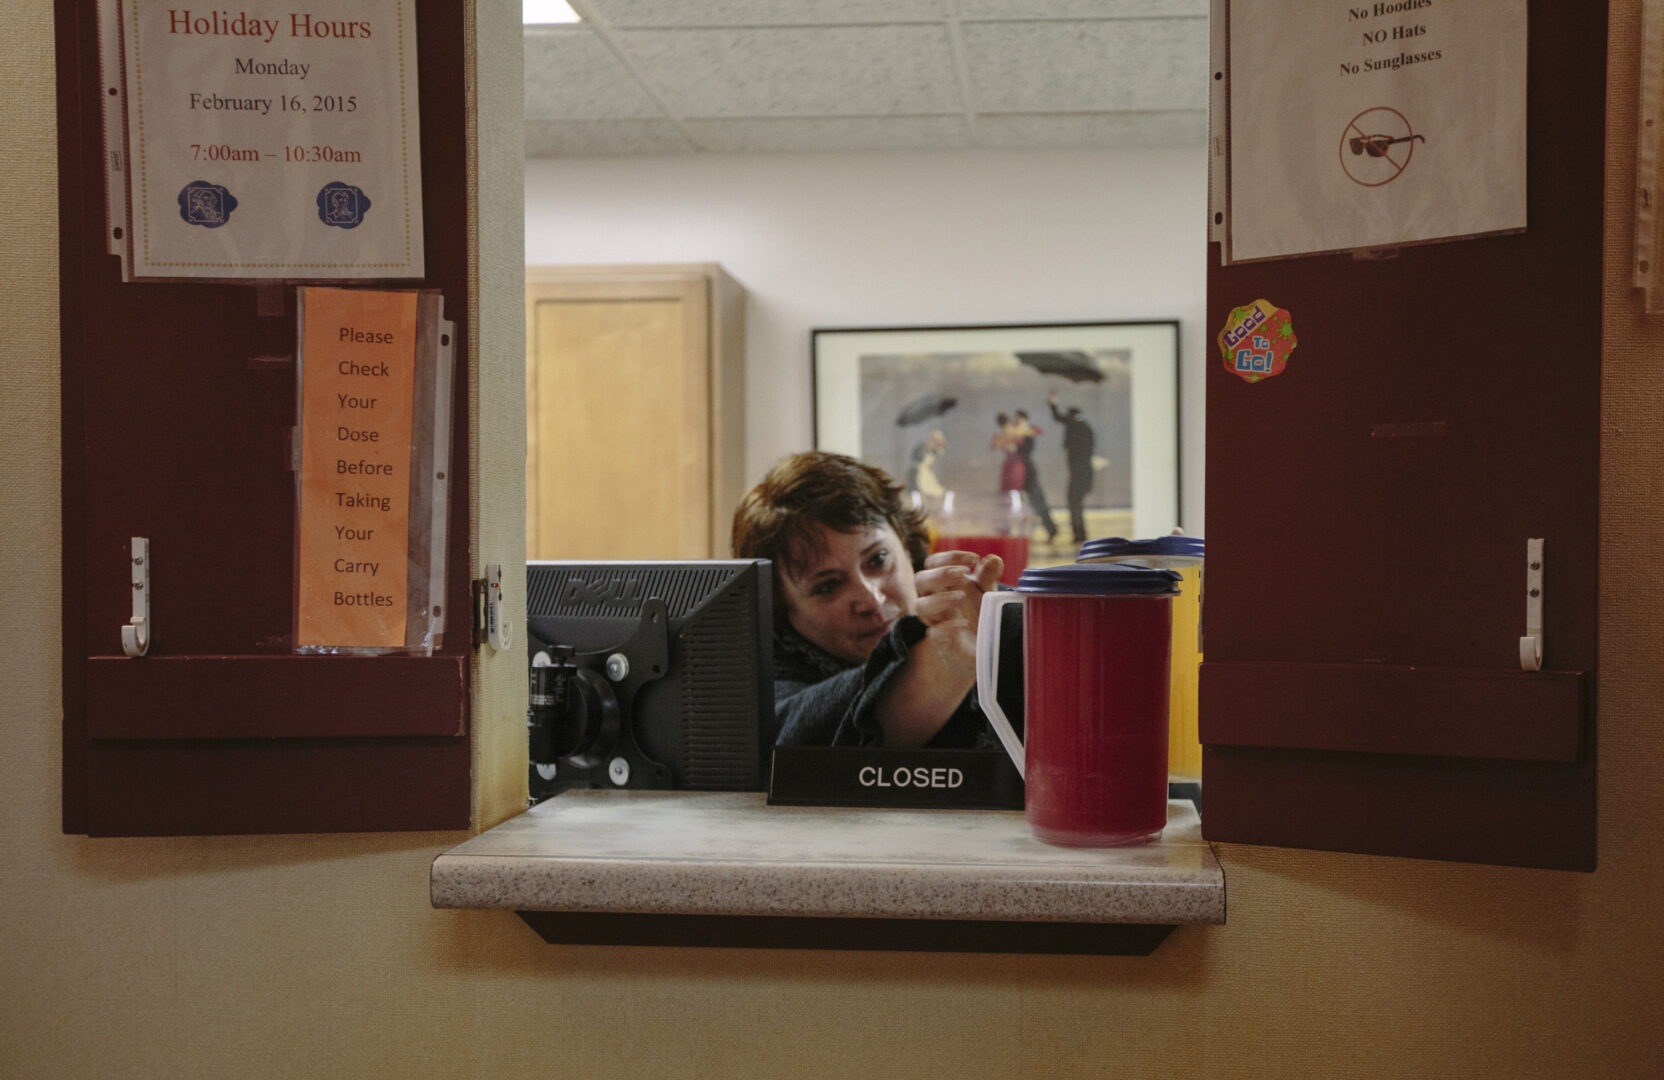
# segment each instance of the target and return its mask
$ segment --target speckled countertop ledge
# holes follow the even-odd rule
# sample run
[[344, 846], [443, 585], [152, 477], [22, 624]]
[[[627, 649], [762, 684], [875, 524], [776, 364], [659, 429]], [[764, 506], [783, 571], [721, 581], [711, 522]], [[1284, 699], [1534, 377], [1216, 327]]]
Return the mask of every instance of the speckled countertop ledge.
[[1225, 916], [1225, 878], [1190, 802], [1169, 802], [1167, 826], [1160, 842], [1128, 849], [1071, 849], [1043, 844], [1032, 837], [1020, 812], [928, 811], [767, 806], [761, 793], [572, 791], [550, 800], [440, 855], [433, 863], [430, 884], [434, 907], [701, 915], [750, 915], [1166, 924], [1223, 923]]

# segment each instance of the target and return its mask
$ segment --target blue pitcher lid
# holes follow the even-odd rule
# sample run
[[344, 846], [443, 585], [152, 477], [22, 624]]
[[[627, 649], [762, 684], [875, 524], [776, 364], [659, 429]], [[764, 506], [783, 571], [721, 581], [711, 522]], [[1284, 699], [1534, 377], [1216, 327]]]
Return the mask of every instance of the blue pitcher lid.
[[1173, 557], [1204, 558], [1205, 542], [1203, 538], [1181, 535], [1170, 535], [1147, 539], [1133, 540], [1120, 537], [1113, 537], [1090, 540], [1083, 544], [1077, 556], [1077, 562], [1106, 558]]
[[1054, 566], [1029, 568], [1022, 571], [1016, 591], [1031, 595], [1173, 595], [1178, 593], [1181, 575], [1175, 571], [1125, 563], [1077, 563]]

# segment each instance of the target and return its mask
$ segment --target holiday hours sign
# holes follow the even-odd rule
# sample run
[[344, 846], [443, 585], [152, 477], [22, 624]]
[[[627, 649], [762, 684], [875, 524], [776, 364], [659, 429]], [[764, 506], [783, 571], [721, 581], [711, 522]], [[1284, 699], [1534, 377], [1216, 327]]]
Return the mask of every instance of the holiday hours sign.
[[409, 278], [423, 275], [414, 0], [332, 0], [328, 5], [220, 7], [181, 5], [175, 0], [119, 0], [126, 83], [130, 276], [144, 278]]

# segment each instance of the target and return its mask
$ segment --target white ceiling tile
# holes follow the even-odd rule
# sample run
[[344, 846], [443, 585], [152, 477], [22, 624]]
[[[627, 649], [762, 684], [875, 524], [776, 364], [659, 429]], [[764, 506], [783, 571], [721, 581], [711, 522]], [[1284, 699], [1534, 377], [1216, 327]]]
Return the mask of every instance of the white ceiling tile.
[[524, 36], [525, 110], [527, 117], [580, 120], [663, 118], [662, 110], [599, 36], [587, 28], [562, 27], [527, 31]]
[[[1001, 148], [1196, 144], [1205, 141], [1208, 0], [579, 0], [578, 6], [596, 21], [573, 26], [528, 28], [525, 34], [527, 141], [530, 156], [720, 151], [945, 148], [972, 144]], [[948, 32], [957, 15], [972, 101], [964, 103]], [[967, 129], [965, 112], [975, 111], [976, 123]], [[659, 103], [683, 126], [668, 121]]]
[[719, 120], [687, 121], [685, 127], [702, 150], [733, 153], [785, 151], [892, 150], [956, 149], [969, 146], [962, 117], [933, 116], [929, 117], [870, 117]]
[[731, 118], [761, 116], [921, 115], [962, 111], [947, 33], [941, 26], [866, 26], [807, 29], [646, 30], [617, 32], [642, 73], [681, 116], [691, 118]]
[[1017, 112], [1024, 113], [1137, 111], [1206, 108], [1208, 89], [1208, 20], [1163, 19], [1157, 20], [983, 23], [964, 26], [963, 35], [973, 109], [978, 112]]
[[952, 15], [952, 0], [588, 0], [588, 4], [611, 26], [620, 28], [827, 25], [866, 23], [900, 23], [940, 20]]
[[1210, 0], [959, 0], [960, 17], [968, 21], [1010, 21], [1054, 19], [1109, 19], [1137, 17], [1209, 16]]
[[978, 117], [974, 125], [972, 143], [980, 147], [1007, 149], [1045, 149], [1206, 146], [1208, 117], [1205, 110], [1188, 111], [1054, 114], [985, 114]]
[[553, 121], [528, 119], [525, 126], [526, 154], [527, 158], [683, 153], [693, 149], [670, 121]]

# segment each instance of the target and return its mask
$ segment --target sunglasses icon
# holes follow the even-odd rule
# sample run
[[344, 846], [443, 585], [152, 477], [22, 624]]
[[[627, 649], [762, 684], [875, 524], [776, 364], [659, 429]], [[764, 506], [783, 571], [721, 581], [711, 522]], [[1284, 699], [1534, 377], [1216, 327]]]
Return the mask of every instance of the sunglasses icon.
[[1386, 135], [1368, 135], [1349, 138], [1348, 144], [1350, 150], [1355, 156], [1366, 155], [1375, 158], [1384, 157], [1389, 147], [1396, 144], [1418, 140], [1425, 142], [1424, 136], [1416, 134], [1397, 138]]

